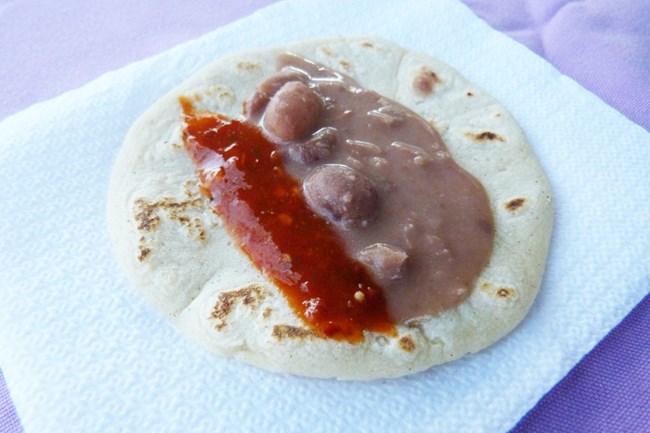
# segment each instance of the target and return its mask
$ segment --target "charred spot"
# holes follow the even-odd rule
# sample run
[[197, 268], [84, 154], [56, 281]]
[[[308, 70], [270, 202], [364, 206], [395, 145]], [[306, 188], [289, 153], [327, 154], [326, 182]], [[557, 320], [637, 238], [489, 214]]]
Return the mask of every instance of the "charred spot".
[[137, 223], [137, 229], [142, 232], [152, 232], [156, 230], [162, 221], [161, 215], [166, 215], [170, 221], [175, 221], [187, 228], [189, 235], [200, 241], [205, 241], [207, 238], [207, 233], [203, 227], [200, 218], [196, 217], [193, 219], [185, 213], [191, 210], [202, 211], [205, 206], [205, 198], [201, 195], [201, 191], [191, 189], [193, 182], [189, 181], [184, 184], [184, 189], [187, 199], [185, 200], [178, 200], [170, 197], [166, 197], [151, 203], [142, 198], [135, 201], [135, 213], [134, 218]]
[[185, 210], [189, 208], [195, 207], [200, 207], [203, 203], [201, 198], [196, 198], [192, 200], [189, 200], [177, 202], [169, 198], [165, 198], [156, 203], [156, 204], [162, 208], [169, 209], [174, 209]]
[[484, 132], [476, 133], [466, 133], [466, 135], [473, 139], [477, 141], [498, 141], [505, 142], [504, 138], [497, 134], [493, 132], [489, 131], [482, 131]]
[[[233, 100], [234, 96], [231, 91], [227, 88], [223, 86], [218, 85], [214, 85], [209, 87], [202, 90], [202, 94], [205, 96], [212, 95], [216, 95], [222, 99], [229, 99]], [[197, 95], [201, 96], [201, 94]]]
[[346, 71], [350, 71], [351, 70], [351, 66], [349, 62], [345, 60], [341, 60], [339, 63]]
[[509, 298], [513, 296], [514, 294], [514, 289], [507, 287], [499, 287], [497, 291], [496, 290], [496, 295], [501, 298]]
[[146, 247], [140, 244], [139, 249], [139, 253], [138, 258], [137, 256], [138, 261], [142, 262], [146, 260], [149, 256], [151, 252], [151, 249]]
[[242, 298], [242, 303], [245, 305], [250, 305], [258, 301], [259, 301], [259, 296], [260, 294], [259, 289], [256, 288], [252, 289], [241, 289], [244, 290], [236, 295]]
[[468, 98], [469, 97], [475, 96], [473, 95], [475, 94], [470, 91], [468, 91], [467, 94]]
[[215, 319], [221, 321], [214, 327], [218, 330], [220, 330], [227, 325], [225, 318], [230, 315], [236, 303], [239, 302], [243, 305], [245, 305], [252, 309], [256, 308], [259, 303], [264, 300], [265, 295], [262, 287], [256, 285], [252, 285], [233, 291], [229, 291], [220, 293], [216, 303], [210, 316], [211, 319]]
[[137, 229], [141, 231], [152, 231], [156, 229], [160, 222], [160, 217], [154, 214], [158, 206], [156, 202], [152, 204], [148, 203], [143, 199], [138, 199], [135, 204], [139, 211], [135, 216], [135, 219], [138, 223]]
[[194, 229], [197, 235], [197, 239], [200, 241], [204, 242], [207, 240], [208, 236], [206, 231], [203, 227], [201, 223], [199, 218], [195, 218], [194, 220], [194, 224], [192, 228]]
[[438, 83], [436, 82], [441, 82], [440, 78], [438, 76], [434, 71], [428, 70], [424, 72], [424, 75], [430, 79], [432, 81]]
[[237, 63], [236, 67], [241, 70], [250, 71], [252, 71], [260, 69], [260, 65], [254, 63], [243, 61], [238, 63]]
[[316, 336], [316, 335], [312, 330], [305, 328], [289, 325], [274, 325], [272, 332], [272, 336], [281, 341], [285, 339], [301, 339], [312, 338]]
[[263, 318], [268, 319], [271, 315], [273, 311], [270, 307], [267, 307], [263, 312]]
[[416, 349], [416, 347], [415, 343], [412, 338], [408, 336], [403, 336], [398, 342], [399, 348], [406, 352], [411, 353]]
[[418, 73], [415, 76], [412, 83], [412, 87], [415, 92], [420, 95], [424, 96], [428, 95], [432, 93], [434, 89], [436, 84], [442, 81], [435, 72], [426, 67], [422, 67]]
[[503, 138], [497, 134], [489, 131], [485, 131], [481, 133], [476, 137], [480, 140], [496, 140], [503, 141]]
[[368, 48], [372, 48], [375, 46], [372, 43], [368, 42], [363, 42], [362, 45], [362, 47]]
[[193, 198], [197, 197], [201, 193], [199, 189], [200, 188], [200, 184], [194, 179], [188, 179], [190, 180], [185, 181], [183, 185], [183, 189], [185, 194], [188, 198]]
[[505, 204], [505, 208], [510, 212], [514, 212], [522, 208], [526, 201], [526, 199], [524, 198], [516, 198], [509, 201]]
[[516, 291], [514, 288], [506, 286], [499, 286], [495, 289], [493, 285], [489, 282], [483, 282], [480, 287], [482, 291], [486, 292], [489, 296], [498, 298], [506, 300], [512, 298], [516, 295]]
[[219, 98], [224, 99], [231, 99], [233, 98], [233, 94], [230, 91], [226, 90], [221, 90], [218, 94]]

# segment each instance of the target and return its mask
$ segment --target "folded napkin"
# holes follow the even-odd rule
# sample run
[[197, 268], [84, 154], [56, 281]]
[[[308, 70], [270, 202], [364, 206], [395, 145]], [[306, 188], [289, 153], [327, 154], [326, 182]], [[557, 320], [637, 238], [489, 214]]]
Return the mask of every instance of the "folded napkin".
[[[490, 28], [455, 0], [357, 1], [334, 0], [326, 2], [287, 0], [160, 55], [106, 75], [84, 87], [10, 117], [0, 125], [0, 363], [26, 432], [108, 432], [361, 431], [406, 431], [487, 432], [508, 430], [644, 296], [650, 283], [649, 189], [646, 170], [650, 162], [650, 135], [519, 44]], [[156, 99], [208, 61], [233, 51], [334, 34], [374, 34], [441, 58], [499, 99], [518, 118], [554, 187], [557, 213], [545, 282], [529, 316], [509, 336], [485, 351], [416, 375], [396, 380], [352, 384], [269, 373], [209, 354], [187, 342], [137, 294], [118, 269], [109, 243], [104, 215], [107, 185], [113, 161], [129, 125]]]

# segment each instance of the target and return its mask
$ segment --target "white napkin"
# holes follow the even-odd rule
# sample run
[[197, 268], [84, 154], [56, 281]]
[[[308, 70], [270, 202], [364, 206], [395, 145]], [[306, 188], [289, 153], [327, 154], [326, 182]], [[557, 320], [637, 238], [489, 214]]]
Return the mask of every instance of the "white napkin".
[[[646, 178], [650, 161], [650, 135], [522, 46], [488, 27], [464, 6], [453, 0], [322, 1], [288, 0], [194, 41], [104, 76], [82, 88], [8, 118], [0, 126], [0, 362], [26, 432], [196, 432], [277, 431], [488, 432], [508, 430], [644, 296], [650, 282], [650, 205], [650, 187]], [[149, 104], [209, 60], [242, 48], [270, 45], [332, 34], [374, 34], [441, 58], [502, 101], [523, 126], [555, 189], [557, 207], [556, 224], [544, 286], [530, 314], [514, 332], [490, 349], [417, 375], [397, 380], [366, 383], [343, 383], [273, 374], [208, 354], [186, 341], [136, 293], [117, 268], [106, 231], [105, 200], [111, 165], [128, 127]]]

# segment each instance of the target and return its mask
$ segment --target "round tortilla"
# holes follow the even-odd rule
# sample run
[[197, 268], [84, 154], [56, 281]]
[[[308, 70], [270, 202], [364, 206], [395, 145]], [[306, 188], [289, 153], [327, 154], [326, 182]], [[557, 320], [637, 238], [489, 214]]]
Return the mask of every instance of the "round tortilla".
[[[552, 190], [522, 131], [510, 114], [493, 98], [450, 67], [428, 55], [418, 54], [375, 37], [339, 37], [241, 53], [214, 61], [154, 104], [130, 129], [115, 164], [108, 195], [108, 223], [118, 257], [128, 277], [148, 300], [186, 336], [210, 351], [270, 370], [317, 377], [361, 380], [396, 377], [421, 371], [487, 347], [513, 329], [524, 317], [534, 300], [542, 279], [552, 227], [553, 211]], [[357, 344], [317, 337], [292, 311], [279, 289], [260, 273], [225, 230], [219, 216], [212, 211], [209, 201], [199, 193], [195, 168], [183, 149], [180, 95], [191, 98], [197, 107], [234, 117], [241, 116], [243, 102], [263, 79], [274, 72], [277, 55], [289, 51], [347, 74], [366, 87], [403, 104], [431, 122], [439, 132], [455, 160], [484, 184], [496, 222], [495, 246], [488, 264], [476, 281], [471, 296], [458, 307], [397, 326], [397, 337], [366, 332], [364, 342]], [[436, 73], [432, 94], [422, 96], [412, 90], [412, 80], [424, 68]]]

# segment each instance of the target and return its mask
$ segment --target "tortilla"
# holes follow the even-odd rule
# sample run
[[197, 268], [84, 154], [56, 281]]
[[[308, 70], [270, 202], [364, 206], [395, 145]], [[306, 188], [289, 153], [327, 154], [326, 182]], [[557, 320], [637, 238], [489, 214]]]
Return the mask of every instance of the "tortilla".
[[[485, 348], [511, 331], [523, 318], [531, 306], [541, 283], [552, 229], [553, 211], [551, 188], [518, 123], [495, 99], [440, 61], [373, 37], [338, 37], [234, 54], [206, 66], [157, 102], [138, 119], [128, 133], [115, 165], [108, 193], [108, 223], [118, 258], [128, 277], [157, 310], [190, 339], [209, 350], [269, 370], [316, 377], [361, 380], [398, 377], [430, 368]], [[432, 123], [442, 137], [454, 159], [481, 182], [487, 191], [495, 221], [495, 243], [490, 261], [475, 282], [472, 293], [459, 307], [397, 325], [397, 336], [366, 332], [364, 342], [354, 344], [317, 336], [291, 309], [277, 287], [258, 271], [226, 231], [218, 215], [212, 211], [209, 200], [199, 192], [196, 170], [183, 148], [181, 96], [192, 99], [196, 107], [232, 117], [241, 117], [243, 102], [263, 79], [275, 72], [276, 56], [288, 51], [345, 73], [365, 87], [403, 104]], [[413, 91], [413, 78], [424, 70], [432, 72], [431, 92]]]

